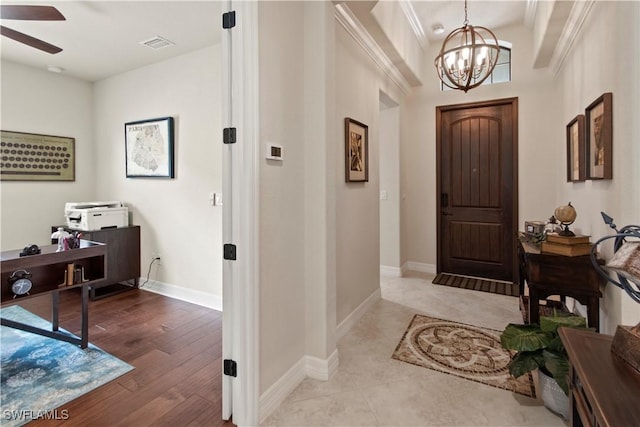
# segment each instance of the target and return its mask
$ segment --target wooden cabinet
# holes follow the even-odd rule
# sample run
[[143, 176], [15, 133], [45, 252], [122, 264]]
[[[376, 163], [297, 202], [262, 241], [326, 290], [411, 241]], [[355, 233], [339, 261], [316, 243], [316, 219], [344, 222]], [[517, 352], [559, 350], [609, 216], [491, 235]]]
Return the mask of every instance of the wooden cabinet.
[[[127, 227], [111, 228], [93, 231], [82, 231], [82, 238], [107, 244], [108, 258], [105, 283], [91, 287], [91, 300], [111, 295], [115, 293], [137, 287], [141, 272], [140, 255], [140, 226], [129, 226]], [[61, 226], [52, 226], [52, 234]], [[65, 231], [76, 231], [66, 228]]]
[[572, 298], [587, 306], [589, 327], [599, 329], [599, 299], [602, 295], [600, 291], [600, 286], [605, 284], [604, 280], [592, 265], [590, 255], [572, 257], [553, 254], [541, 253], [538, 247], [520, 240], [518, 251], [521, 295], [524, 295], [524, 285], [525, 279], [529, 289], [529, 296], [528, 319], [529, 323], [539, 323], [539, 300], [554, 295]]
[[568, 353], [570, 364], [569, 382], [570, 390], [570, 426], [576, 427], [581, 426], [640, 426], [640, 373], [611, 352], [612, 336], [603, 335], [582, 329], [560, 328], [559, 334]]
[[[1, 285], [1, 302], [3, 306], [17, 303], [25, 299], [47, 294], [52, 296], [52, 330], [48, 331], [3, 318], [1, 324], [7, 326], [50, 337], [78, 344], [85, 349], [88, 343], [88, 296], [90, 287], [98, 287], [105, 284], [105, 276], [108, 257], [106, 245], [96, 242], [80, 240], [80, 248], [56, 253], [57, 245], [49, 245], [41, 247], [41, 254], [20, 257], [20, 250], [2, 252], [0, 256]], [[58, 332], [58, 292], [81, 288], [82, 297], [81, 302], [81, 337], [77, 338]], [[10, 278], [15, 272], [21, 270], [28, 272], [33, 285], [28, 294], [16, 296], [12, 291]], [[69, 266], [81, 268], [85, 280], [67, 286], [67, 273]]]

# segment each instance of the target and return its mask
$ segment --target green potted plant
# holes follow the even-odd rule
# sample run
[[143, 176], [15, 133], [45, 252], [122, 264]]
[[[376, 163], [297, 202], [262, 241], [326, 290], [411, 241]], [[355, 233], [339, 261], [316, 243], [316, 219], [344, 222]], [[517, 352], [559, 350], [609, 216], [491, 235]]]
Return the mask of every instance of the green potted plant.
[[518, 377], [538, 368], [542, 399], [546, 406], [553, 411], [562, 414], [566, 419], [568, 415], [568, 388], [567, 377], [569, 370], [569, 364], [568, 357], [558, 333], [558, 327], [569, 327], [586, 328], [586, 321], [583, 317], [571, 314], [561, 314], [556, 313], [552, 316], [541, 316], [540, 325], [534, 324], [527, 325], [509, 324], [501, 335], [501, 343], [504, 348], [516, 352], [508, 366], [511, 375]]

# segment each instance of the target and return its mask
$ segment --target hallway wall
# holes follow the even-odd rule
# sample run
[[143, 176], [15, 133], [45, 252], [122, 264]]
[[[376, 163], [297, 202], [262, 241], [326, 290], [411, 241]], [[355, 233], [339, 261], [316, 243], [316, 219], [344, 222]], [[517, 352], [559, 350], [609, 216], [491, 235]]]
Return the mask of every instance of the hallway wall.
[[[304, 200], [304, 157], [305, 149], [304, 128], [304, 73], [302, 53], [304, 49], [303, 24], [304, 5], [300, 2], [267, 2], [259, 4], [260, 76], [260, 151], [259, 170], [260, 190], [259, 210], [260, 270], [259, 274], [260, 292], [260, 394], [264, 392], [279, 379], [305, 355], [305, 315]], [[269, 142], [282, 145], [284, 154], [282, 162], [266, 160], [264, 155], [265, 145]]]
[[[557, 201], [572, 201], [578, 214], [574, 227], [592, 236], [592, 241], [614, 233], [603, 221], [600, 212], [604, 211], [613, 218], [619, 227], [629, 224], [640, 224], [640, 123], [637, 118], [640, 108], [640, 31], [637, 24], [640, 20], [640, 2], [596, 2], [557, 78], [556, 87], [561, 100], [561, 111], [554, 123], [554, 140], [561, 142], [564, 137], [564, 126], [578, 114], [585, 114], [584, 109], [605, 92], [612, 92], [613, 106], [613, 180], [588, 180], [584, 182], [565, 183], [566, 166], [561, 155], [555, 161], [556, 175]], [[640, 322], [640, 304], [635, 303], [624, 292], [612, 285], [607, 285], [603, 291], [604, 296], [601, 301], [601, 331], [613, 334], [619, 323], [631, 325]], [[608, 259], [612, 253], [612, 242], [601, 246], [602, 255]], [[616, 27], [626, 31], [610, 31]]]
[[[380, 270], [380, 215], [379, 184], [380, 176], [379, 163], [380, 159], [379, 122], [379, 93], [381, 89], [397, 102], [401, 99], [398, 88], [391, 82], [341, 25], [336, 25], [336, 130], [335, 140], [338, 144], [336, 163], [336, 247], [336, 277], [337, 323], [339, 324], [370, 296], [379, 290]], [[346, 116], [368, 125], [369, 149], [369, 182], [349, 183], [345, 182], [344, 120]]]

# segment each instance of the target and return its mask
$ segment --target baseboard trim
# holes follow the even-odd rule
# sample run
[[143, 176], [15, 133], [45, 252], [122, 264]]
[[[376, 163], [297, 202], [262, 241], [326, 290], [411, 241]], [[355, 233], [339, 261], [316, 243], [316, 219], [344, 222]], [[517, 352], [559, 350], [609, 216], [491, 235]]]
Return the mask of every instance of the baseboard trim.
[[338, 369], [339, 363], [338, 351], [336, 349], [329, 357], [328, 359], [321, 359], [310, 355], [305, 356], [305, 367], [306, 375], [311, 378], [326, 381], [332, 377]]
[[380, 265], [380, 274], [387, 277], [402, 277], [402, 268], [398, 267], [394, 267], [390, 266]]
[[433, 274], [437, 274], [437, 266], [432, 264], [421, 263], [417, 262], [409, 261], [402, 266], [402, 273], [409, 271], [413, 271]]
[[297, 362], [279, 379], [266, 391], [260, 396], [259, 411], [260, 424], [272, 414], [307, 376], [311, 378], [327, 381], [337, 371], [339, 363], [338, 353], [337, 348], [326, 360], [311, 356], [305, 355]]
[[381, 291], [379, 287], [368, 297], [354, 310], [337, 326], [336, 335], [338, 340], [343, 337], [371, 306], [381, 299]]
[[220, 311], [223, 309], [222, 298], [221, 296], [215, 295], [200, 291], [181, 287], [158, 281], [150, 280], [140, 289], [147, 291], [184, 301], [209, 308]]
[[300, 360], [293, 365], [289, 370], [262, 394], [259, 399], [259, 418], [261, 423], [274, 412], [277, 408], [296, 387], [303, 381], [306, 376], [306, 361], [304, 355]]

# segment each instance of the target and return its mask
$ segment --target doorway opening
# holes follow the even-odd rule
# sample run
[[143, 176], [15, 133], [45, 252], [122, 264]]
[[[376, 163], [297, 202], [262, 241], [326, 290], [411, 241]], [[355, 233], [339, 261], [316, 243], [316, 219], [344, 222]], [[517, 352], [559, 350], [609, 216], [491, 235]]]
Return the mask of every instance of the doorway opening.
[[380, 262], [381, 274], [399, 277], [401, 276], [400, 227], [400, 140], [399, 105], [385, 93], [380, 90], [379, 97], [379, 136], [380, 206]]
[[437, 222], [438, 238], [437, 271], [513, 282], [517, 275], [515, 238], [517, 231], [518, 208], [518, 149], [518, 98], [437, 107], [436, 112]]

